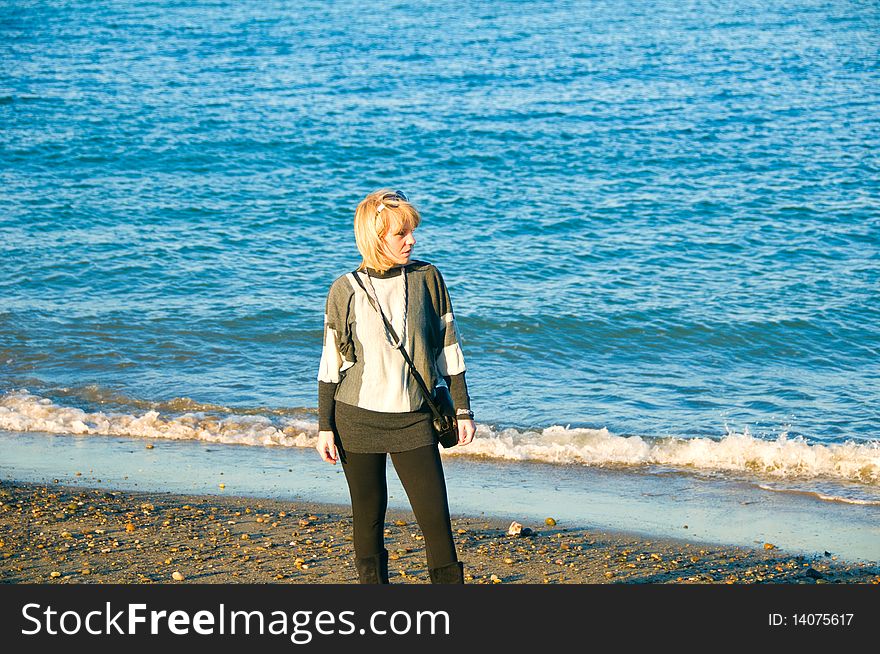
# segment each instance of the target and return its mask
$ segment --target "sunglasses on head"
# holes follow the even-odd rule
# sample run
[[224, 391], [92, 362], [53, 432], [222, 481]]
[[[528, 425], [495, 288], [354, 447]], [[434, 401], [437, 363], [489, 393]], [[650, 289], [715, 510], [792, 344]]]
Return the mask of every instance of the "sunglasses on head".
[[404, 202], [408, 202], [408, 199], [404, 192], [396, 190], [393, 192], [384, 194], [377, 208], [376, 217], [378, 218], [382, 211], [387, 207], [397, 207], [401, 201]]

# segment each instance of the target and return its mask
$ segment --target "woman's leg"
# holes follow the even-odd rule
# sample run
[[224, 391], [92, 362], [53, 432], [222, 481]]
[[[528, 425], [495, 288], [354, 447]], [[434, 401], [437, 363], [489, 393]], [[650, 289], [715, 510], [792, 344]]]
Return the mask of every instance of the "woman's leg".
[[439, 453], [436, 444], [406, 451], [392, 453], [392, 461], [404, 487], [415, 515], [425, 539], [427, 560], [429, 568], [438, 569], [455, 564], [459, 568], [452, 534], [444, 475]]
[[341, 459], [349, 489], [352, 505], [355, 559], [356, 566], [361, 583], [388, 583], [387, 560], [387, 552], [384, 547], [384, 524], [387, 506], [386, 457], [385, 453], [359, 453], [347, 452]]

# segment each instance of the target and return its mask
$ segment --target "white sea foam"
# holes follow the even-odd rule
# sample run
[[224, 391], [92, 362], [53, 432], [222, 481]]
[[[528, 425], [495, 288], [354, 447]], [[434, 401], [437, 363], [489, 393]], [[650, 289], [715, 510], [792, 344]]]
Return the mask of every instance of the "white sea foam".
[[312, 424], [291, 418], [281, 429], [266, 416], [233, 414], [225, 416], [209, 415], [203, 412], [193, 412], [172, 416], [162, 416], [158, 411], [150, 410], [140, 415], [122, 413], [88, 412], [72, 407], [59, 406], [48, 400], [21, 390], [8, 393], [0, 399], [0, 429], [12, 431], [59, 433], [81, 435], [99, 435], [122, 436], [149, 439], [198, 440], [209, 442], [252, 445], [313, 446], [316, 440]]
[[761, 483], [756, 485], [763, 490], [774, 492], [806, 495], [810, 495], [818, 499], [828, 502], [869, 506], [880, 506], [880, 486], [874, 485], [867, 489], [862, 485], [856, 485], [847, 483], [827, 486], [820, 484], [805, 488], [792, 480], [784, 480], [779, 482]]
[[880, 501], [860, 498], [855, 498], [836, 495], [828, 495], [819, 493], [815, 495], [820, 499], [826, 501], [837, 502], [846, 504], [869, 505], [880, 505]]
[[[780, 479], [833, 479], [880, 487], [880, 442], [809, 443], [801, 437], [789, 438], [783, 434], [772, 440], [753, 437], [746, 429], [742, 434], [730, 431], [721, 438], [652, 438], [614, 435], [607, 430], [553, 426], [540, 430], [495, 429], [481, 424], [477, 439], [465, 448], [453, 448], [443, 452], [451, 456], [476, 455], [494, 459], [602, 466], [667, 466], [704, 472], [736, 472]], [[175, 415], [163, 415], [152, 409], [140, 415], [124, 413], [86, 412], [77, 408], [56, 405], [50, 400], [19, 389], [0, 396], [0, 429], [10, 431], [121, 436], [149, 439], [199, 440], [209, 442], [265, 446], [314, 447], [318, 427], [314, 419], [285, 417], [271, 419], [265, 415], [219, 414], [192, 412]]]
[[494, 458], [594, 465], [659, 465], [713, 471], [731, 471], [752, 473], [779, 478], [833, 478], [880, 486], [880, 442], [858, 443], [850, 441], [832, 444], [809, 443], [801, 437], [789, 438], [783, 433], [773, 441], [754, 437], [746, 429], [743, 433], [729, 432], [720, 439], [704, 438], [645, 438], [637, 436], [616, 436], [604, 429], [567, 428], [560, 426], [552, 426], [539, 431], [520, 432], [514, 429], [489, 430], [465, 449], [455, 453], [480, 454]]

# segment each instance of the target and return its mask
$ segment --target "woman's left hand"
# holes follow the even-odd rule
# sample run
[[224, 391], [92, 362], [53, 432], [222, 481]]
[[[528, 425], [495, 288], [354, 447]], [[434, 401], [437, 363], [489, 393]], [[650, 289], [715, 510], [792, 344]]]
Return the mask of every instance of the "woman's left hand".
[[466, 445], [472, 442], [476, 431], [476, 427], [475, 423], [472, 419], [464, 418], [457, 418], [459, 440], [458, 441], [459, 445]]

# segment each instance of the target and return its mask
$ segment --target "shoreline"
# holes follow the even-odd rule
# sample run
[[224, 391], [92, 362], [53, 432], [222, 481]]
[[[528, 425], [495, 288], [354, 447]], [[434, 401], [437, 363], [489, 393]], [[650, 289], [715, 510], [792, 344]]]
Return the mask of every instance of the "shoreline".
[[[880, 506], [840, 505], [800, 494], [765, 491], [747, 480], [708, 478], [671, 471], [650, 473], [599, 467], [488, 461], [475, 457], [453, 456], [443, 462], [449, 502], [454, 514], [466, 516], [501, 516], [505, 530], [513, 519], [528, 525], [552, 516], [562, 525], [638, 535], [648, 539], [679, 539], [711, 545], [724, 544], [753, 548], [772, 542], [783, 551], [810, 556], [828, 551], [846, 561], [880, 564], [879, 532]], [[347, 506], [348, 490], [341, 468], [322, 462], [311, 447], [280, 448], [213, 444], [188, 440], [147, 442], [130, 437], [88, 437], [22, 432], [0, 434], [0, 479], [125, 491], [251, 497]], [[406, 492], [388, 465], [389, 507], [409, 511]]]
[[[120, 490], [0, 480], [0, 583], [355, 583], [357, 578], [353, 562], [350, 507], [346, 505], [237, 496]], [[452, 516], [453, 533], [468, 583], [589, 584], [623, 583], [726, 584], [775, 583], [880, 583], [880, 564], [840, 561], [837, 556], [792, 554], [767, 543], [763, 548], [694, 542], [679, 538], [657, 538], [635, 533], [536, 523], [516, 517]], [[392, 583], [429, 583], [422, 537], [411, 511], [389, 508], [386, 519], [386, 546], [390, 554], [389, 569]], [[534, 531], [530, 536], [509, 537], [506, 530], [513, 519]]]

